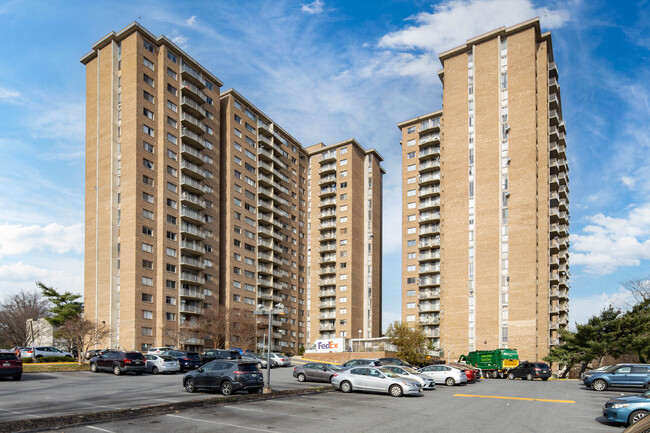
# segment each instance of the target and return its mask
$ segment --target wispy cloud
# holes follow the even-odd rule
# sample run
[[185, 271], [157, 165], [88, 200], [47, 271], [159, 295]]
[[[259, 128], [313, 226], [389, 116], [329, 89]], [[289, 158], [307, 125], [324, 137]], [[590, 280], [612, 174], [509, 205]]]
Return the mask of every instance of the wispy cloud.
[[11, 89], [0, 87], [0, 99], [4, 99], [17, 98], [21, 95], [19, 91]]
[[68, 258], [59, 256], [36, 259], [30, 259], [29, 264], [24, 261], [20, 261], [4, 264], [0, 264], [0, 300], [8, 293], [13, 293], [23, 289], [33, 289], [36, 281], [42, 281], [47, 285], [57, 287], [67, 291], [72, 291], [78, 293], [83, 293], [83, 259], [79, 258]]
[[192, 26], [196, 24], [196, 16], [192, 16], [185, 21], [185, 22], [188, 26]]
[[601, 213], [587, 218], [591, 223], [582, 229], [583, 234], [572, 234], [570, 238], [573, 252], [571, 256], [571, 265], [585, 265], [587, 272], [604, 275], [612, 273], [620, 267], [627, 266], [639, 266], [642, 260], [650, 260], [650, 203], [646, 203], [640, 206], [632, 208], [625, 217], [610, 217]]
[[84, 228], [83, 224], [77, 224], [66, 226], [55, 223], [44, 226], [33, 225], [31, 226], [26, 226], [18, 224], [0, 224], [0, 258], [2, 257], [22, 255], [33, 250], [45, 250], [58, 254], [72, 252], [79, 254], [83, 253], [84, 247]]
[[301, 11], [306, 13], [309, 14], [319, 14], [323, 12], [325, 3], [320, 0], [316, 0], [311, 3], [301, 5]]
[[570, 321], [570, 328], [575, 330], [575, 324], [585, 324], [590, 317], [598, 314], [603, 310], [611, 306], [618, 308], [635, 303], [631, 294], [620, 286], [617, 291], [610, 293], [602, 292], [593, 294], [586, 296], [571, 296]]

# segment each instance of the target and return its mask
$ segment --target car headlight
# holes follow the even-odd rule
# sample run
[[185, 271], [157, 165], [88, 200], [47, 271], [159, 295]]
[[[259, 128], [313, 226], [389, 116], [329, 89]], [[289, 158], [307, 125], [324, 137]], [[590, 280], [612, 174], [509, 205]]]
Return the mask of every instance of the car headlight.
[[618, 404], [614, 404], [612, 407], [612, 409], [618, 409], [626, 407], [630, 406], [628, 405], [630, 404], [619, 403]]

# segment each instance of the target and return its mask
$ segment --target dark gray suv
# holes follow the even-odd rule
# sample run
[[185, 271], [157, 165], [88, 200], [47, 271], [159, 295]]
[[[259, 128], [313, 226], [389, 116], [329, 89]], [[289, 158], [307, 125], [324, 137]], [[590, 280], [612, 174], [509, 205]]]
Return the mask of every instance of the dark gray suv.
[[183, 385], [187, 392], [193, 393], [198, 389], [210, 389], [219, 390], [224, 395], [229, 395], [236, 391], [241, 390], [251, 393], [257, 393], [263, 388], [264, 384], [262, 373], [257, 368], [255, 363], [238, 360], [214, 360], [204, 365], [198, 369], [186, 373], [183, 378]]

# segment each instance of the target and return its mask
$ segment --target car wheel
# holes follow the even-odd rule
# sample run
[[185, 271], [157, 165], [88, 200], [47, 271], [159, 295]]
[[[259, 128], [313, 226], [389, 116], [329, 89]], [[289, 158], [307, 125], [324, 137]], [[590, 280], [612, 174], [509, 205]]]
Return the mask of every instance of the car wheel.
[[455, 381], [454, 378], [450, 377], [449, 377], [445, 380], [445, 384], [448, 386], [453, 386], [455, 385]]
[[158, 368], [154, 366], [152, 369], [152, 373], [155, 375], [159, 373], [159, 369]]
[[90, 366], [90, 371], [94, 373], [97, 373], [98, 372], [97, 365], [95, 363], [91, 363]]
[[222, 395], [227, 396], [231, 395], [233, 391], [233, 386], [231, 382], [227, 380], [222, 383], [220, 388]]
[[592, 388], [597, 391], [604, 391], [607, 389], [608, 385], [606, 381], [601, 379], [597, 379], [599, 380], [595, 380], [592, 384]]
[[649, 383], [647, 384], [646, 385], [646, 389], [650, 391], [650, 383]]
[[542, 378], [543, 381], [547, 381], [549, 379], [547, 378]]
[[195, 386], [195, 382], [193, 378], [189, 378], [185, 380], [184, 386], [186, 390], [188, 393], [192, 393], [195, 392], [196, 388]]
[[532, 374], [530, 373], [529, 372], [526, 376], [526, 379], [530, 381], [532, 381], [534, 379]]
[[514, 374], [512, 373], [508, 373], [508, 376], [507, 376], [509, 380], [514, 380], [515, 378]]
[[350, 382], [348, 381], [344, 381], [340, 384], [340, 388], [342, 392], [347, 393], [351, 392], [352, 390], [352, 386]]
[[22, 374], [18, 374], [14, 376], [13, 375], [13, 379], [16, 381], [20, 381], [22, 377]]
[[393, 385], [389, 388], [389, 392], [392, 397], [400, 397], [403, 395], [403, 391], [400, 385]]
[[272, 367], [274, 368], [278, 367], [278, 365], [276, 361], [273, 361], [272, 363]]
[[118, 366], [120, 365], [115, 365], [113, 368], [113, 373], [116, 375], [120, 375], [122, 372], [120, 367]]
[[258, 362], [257, 365], [258, 370], [261, 370], [263, 368], [263, 364], [260, 362]]
[[631, 425], [635, 424], [647, 415], [647, 411], [641, 410], [636, 410], [631, 413], [628, 418], [628, 423]]
[[298, 374], [297, 378], [299, 382], [305, 382], [306, 380], [306, 378], [304, 374], [303, 373], [299, 373], [301, 374]]

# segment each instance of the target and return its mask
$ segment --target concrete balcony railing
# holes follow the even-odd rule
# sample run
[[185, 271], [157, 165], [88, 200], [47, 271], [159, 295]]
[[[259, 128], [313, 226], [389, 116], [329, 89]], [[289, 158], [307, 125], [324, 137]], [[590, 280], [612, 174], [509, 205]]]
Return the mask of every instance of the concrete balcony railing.
[[421, 123], [418, 127], [418, 132], [424, 132], [428, 130], [440, 128], [440, 118], [435, 118], [433, 119], [429, 119], [425, 121], [421, 122]]

